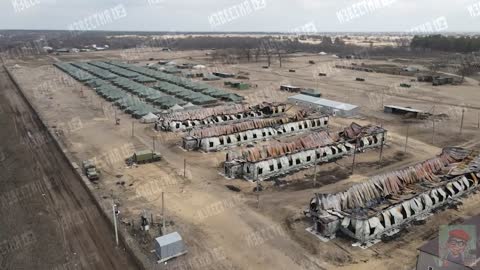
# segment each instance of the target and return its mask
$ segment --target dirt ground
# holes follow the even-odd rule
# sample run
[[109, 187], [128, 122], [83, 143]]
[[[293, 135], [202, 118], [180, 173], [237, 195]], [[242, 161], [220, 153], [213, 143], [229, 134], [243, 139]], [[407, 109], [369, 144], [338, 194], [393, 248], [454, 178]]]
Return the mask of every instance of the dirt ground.
[[[478, 122], [480, 103], [478, 81], [469, 78], [464, 85], [434, 87], [425, 83], [414, 83], [411, 89], [400, 89], [396, 86], [412, 78], [408, 77], [334, 69], [336, 59], [330, 56], [296, 55], [285, 60], [281, 69], [276, 62], [269, 70], [261, 68], [266, 63], [250, 63], [227, 65], [210, 63], [204, 51], [172, 52], [149, 52], [125, 55], [125, 50], [33, 58], [14, 62], [21, 66], [13, 72], [35, 104], [50, 128], [58, 128], [60, 137], [79, 163], [83, 160], [96, 157], [102, 164], [102, 179], [92, 191], [101, 196], [107, 202], [113, 199], [120, 205], [120, 228], [135, 236], [147, 255], [152, 248], [151, 239], [159, 234], [163, 191], [165, 200], [166, 232], [179, 231], [186, 242], [189, 253], [163, 266], [167, 269], [414, 269], [418, 247], [436, 235], [439, 225], [480, 213], [475, 198], [466, 199], [458, 210], [450, 209], [430, 217], [425, 225], [408, 227], [395, 241], [379, 243], [366, 250], [351, 246], [352, 242], [340, 237], [327, 243], [322, 242], [304, 230], [311, 225], [302, 214], [314, 192], [333, 192], [342, 190], [373, 175], [419, 162], [440, 153], [442, 147], [450, 145], [478, 148], [479, 131]], [[221, 175], [225, 151], [214, 153], [186, 152], [179, 147], [181, 134], [154, 132], [151, 125], [144, 125], [122, 113], [116, 112], [122, 123], [118, 127], [114, 123], [114, 109], [90, 89], [78, 83], [61, 78], [68, 77], [51, 66], [56, 61], [74, 61], [96, 59], [117, 59], [145, 64], [150, 57], [157, 59], [174, 59], [179, 63], [190, 62], [208, 65], [208, 71], [249, 72], [250, 82], [258, 86], [247, 90], [238, 91], [223, 87], [223, 80], [207, 83], [245, 96], [248, 102], [275, 101], [284, 102], [291, 93], [278, 90], [280, 84], [289, 84], [320, 89], [324, 97], [361, 106], [361, 115], [354, 119], [332, 118], [332, 129], [339, 128], [353, 122], [383, 125], [388, 131], [388, 145], [383, 149], [381, 161], [379, 149], [357, 155], [355, 168], [352, 175], [352, 156], [318, 167], [317, 184], [313, 186], [313, 167], [262, 184], [265, 188], [258, 197], [253, 191], [255, 184], [240, 179], [228, 180]], [[382, 103], [408, 106], [450, 116], [440, 121], [410, 121], [382, 112]], [[134, 150], [152, 149], [153, 142], [163, 157], [162, 162], [131, 168], [125, 167], [123, 159]], [[142, 212], [155, 221], [148, 235], [137, 228]], [[463, 110], [464, 121], [462, 134], [459, 129]], [[408, 150], [404, 153], [408, 123]], [[364, 77], [366, 82], [356, 82], [355, 77]], [[319, 72], [326, 72], [328, 77], [317, 77]], [[318, 63], [313, 65], [307, 63], [311, 59]], [[288, 69], [297, 69], [291, 74]]]
[[46, 132], [40, 121], [27, 105], [2, 67], [0, 74], [0, 124], [2, 128], [0, 134], [0, 214], [0, 246], [1, 250], [0, 269], [138, 269], [123, 247], [116, 247], [110, 226], [92, 201], [87, 189], [83, 186]]

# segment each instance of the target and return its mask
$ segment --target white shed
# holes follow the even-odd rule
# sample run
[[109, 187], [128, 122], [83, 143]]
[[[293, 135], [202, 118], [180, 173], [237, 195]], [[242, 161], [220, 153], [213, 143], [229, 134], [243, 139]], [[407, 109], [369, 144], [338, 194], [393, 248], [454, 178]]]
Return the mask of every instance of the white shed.
[[300, 105], [316, 108], [322, 111], [322, 112], [344, 117], [349, 117], [357, 115], [359, 111], [359, 107], [355, 105], [350, 104], [326, 99], [314, 97], [302, 94], [292, 96], [288, 97], [288, 100], [291, 104]]
[[169, 234], [159, 237], [155, 239], [155, 252], [160, 260], [158, 262], [163, 262], [168, 260], [182, 255], [187, 253], [184, 243], [182, 238], [178, 232], [174, 232]]

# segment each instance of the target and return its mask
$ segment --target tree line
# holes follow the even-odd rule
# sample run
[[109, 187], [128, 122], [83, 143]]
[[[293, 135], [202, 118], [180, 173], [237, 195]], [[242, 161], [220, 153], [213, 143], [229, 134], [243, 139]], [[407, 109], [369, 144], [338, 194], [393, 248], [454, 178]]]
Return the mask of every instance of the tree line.
[[411, 42], [411, 47], [415, 49], [431, 50], [440, 51], [451, 52], [468, 53], [473, 52], [480, 51], [480, 36], [461, 36], [459, 37], [455, 36], [433, 35], [429, 35], [427, 36], [414, 36]]

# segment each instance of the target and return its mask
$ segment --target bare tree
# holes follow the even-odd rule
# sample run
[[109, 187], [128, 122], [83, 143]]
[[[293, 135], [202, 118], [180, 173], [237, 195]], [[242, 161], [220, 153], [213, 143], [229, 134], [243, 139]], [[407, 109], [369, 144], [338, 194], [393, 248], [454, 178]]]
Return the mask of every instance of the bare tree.
[[259, 47], [258, 47], [255, 52], [255, 62], [258, 62], [259, 57], [261, 52], [261, 48]]
[[268, 42], [262, 42], [262, 47], [264, 51], [267, 58], [268, 67], [270, 67], [271, 63], [271, 53], [269, 44], [266, 43]]
[[469, 56], [464, 56], [461, 58], [460, 67], [458, 71], [458, 72], [462, 77], [462, 78], [461, 82], [463, 83], [466, 76], [469, 76], [475, 73], [475, 70], [473, 66], [472, 65], [472, 58]]

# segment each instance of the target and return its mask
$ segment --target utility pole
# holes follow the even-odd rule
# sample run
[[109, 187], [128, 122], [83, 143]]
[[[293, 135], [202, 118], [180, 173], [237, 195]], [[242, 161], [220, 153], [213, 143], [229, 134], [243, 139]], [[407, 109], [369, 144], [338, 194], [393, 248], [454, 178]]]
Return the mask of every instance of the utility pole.
[[478, 117], [477, 128], [480, 129], [480, 110], [478, 113]]
[[407, 124], [407, 129], [406, 136], [405, 147], [404, 151], [405, 153], [407, 152], [407, 148], [409, 135], [409, 128], [410, 124], [408, 122]]
[[165, 207], [164, 200], [164, 192], [162, 192], [162, 235], [165, 235], [166, 231], [165, 220], [165, 209], [164, 205]]
[[[381, 141], [380, 152], [379, 156], [379, 160], [381, 163], [383, 156], [383, 150], [384, 146], [385, 138], [386, 131], [383, 131]], [[383, 123], [381, 126], [383, 130]]]
[[385, 89], [382, 89], [382, 110], [384, 107], [384, 101]]
[[464, 121], [464, 116], [465, 110], [463, 107], [462, 112], [461, 122], [460, 129], [460, 134], [462, 134], [463, 127]]
[[117, 224], [116, 213], [116, 206], [112, 198], [112, 209], [114, 222], [114, 226], [115, 234], [116, 243], [117, 247], [119, 245], [118, 232]]
[[257, 208], [259, 208], [260, 196], [260, 189], [259, 184], [260, 180], [258, 178], [256, 181], [257, 187], [256, 185], [257, 199]]
[[184, 174], [183, 175], [185, 179], [186, 177], [186, 159], [184, 159]]
[[433, 125], [432, 136], [432, 144], [436, 143], [435, 142], [435, 105], [434, 103], [432, 114]]
[[155, 143], [155, 136], [152, 136], [152, 138], [153, 152], [157, 151], [156, 150]]
[[314, 167], [314, 172], [313, 185], [314, 189], [316, 186], [316, 182], [317, 174], [316, 169], [317, 171], [317, 157], [316, 157], [317, 155], [315, 151]]
[[351, 173], [353, 176], [355, 165], [356, 154], [358, 146], [358, 139], [356, 139], [355, 147], [354, 148], [354, 152], [352, 166]]

